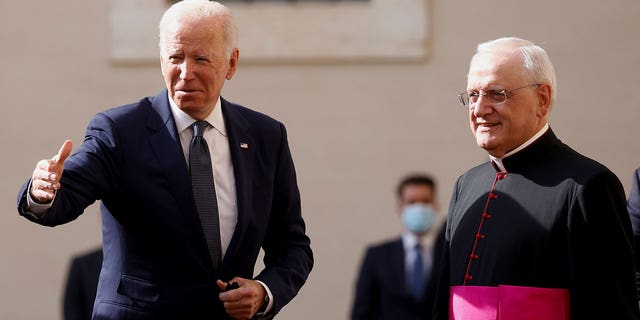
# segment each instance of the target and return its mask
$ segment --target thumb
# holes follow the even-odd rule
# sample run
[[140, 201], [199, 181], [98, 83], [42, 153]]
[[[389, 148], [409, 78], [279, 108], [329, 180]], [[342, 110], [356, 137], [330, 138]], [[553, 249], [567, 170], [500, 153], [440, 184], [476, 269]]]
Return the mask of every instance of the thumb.
[[52, 161], [56, 163], [61, 164], [67, 159], [70, 154], [72, 150], [73, 145], [71, 140], [66, 140], [61, 147], [58, 152], [52, 159]]
[[224, 282], [218, 279], [217, 281], [216, 279], [216, 283], [219, 288], [222, 292], [226, 291], [227, 284]]

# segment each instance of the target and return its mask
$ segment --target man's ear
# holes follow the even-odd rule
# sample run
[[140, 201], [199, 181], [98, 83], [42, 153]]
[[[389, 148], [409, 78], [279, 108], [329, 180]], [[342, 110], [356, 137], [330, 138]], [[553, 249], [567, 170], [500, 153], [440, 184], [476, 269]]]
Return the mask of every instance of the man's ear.
[[227, 71], [226, 78], [227, 80], [231, 80], [237, 69], [239, 58], [239, 50], [238, 48], [234, 48], [231, 54], [229, 61], [229, 70]]
[[540, 118], [548, 116], [551, 107], [552, 87], [548, 84], [544, 83], [539, 86], [537, 91], [538, 103], [538, 109], [537, 113]]

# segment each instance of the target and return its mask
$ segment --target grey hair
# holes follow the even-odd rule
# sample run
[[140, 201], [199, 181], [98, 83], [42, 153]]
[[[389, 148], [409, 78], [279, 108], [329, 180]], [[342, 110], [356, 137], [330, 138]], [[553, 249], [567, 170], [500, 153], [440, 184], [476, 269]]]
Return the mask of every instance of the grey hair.
[[523, 61], [524, 77], [532, 83], [546, 83], [550, 85], [552, 89], [551, 104], [555, 100], [557, 89], [556, 76], [554, 67], [546, 51], [541, 47], [530, 41], [514, 37], [506, 37], [482, 43], [478, 45], [476, 54], [480, 53], [493, 52], [497, 50], [510, 48], [519, 49]]
[[164, 50], [164, 45], [166, 29], [169, 24], [184, 16], [191, 16], [199, 18], [207, 18], [218, 17], [222, 18], [222, 23], [223, 33], [225, 40], [226, 47], [225, 49], [228, 58], [237, 46], [237, 38], [238, 30], [234, 19], [230, 9], [216, 1], [200, 0], [185, 0], [174, 3], [163, 15], [159, 24], [159, 45], [161, 52]]

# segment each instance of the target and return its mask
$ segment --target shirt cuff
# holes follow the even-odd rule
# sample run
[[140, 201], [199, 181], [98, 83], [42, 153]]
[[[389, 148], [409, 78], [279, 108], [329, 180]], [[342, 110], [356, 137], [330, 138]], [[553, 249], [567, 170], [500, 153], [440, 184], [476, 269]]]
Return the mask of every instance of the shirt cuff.
[[255, 314], [259, 316], [264, 315], [270, 312], [273, 306], [274, 301], [273, 296], [270, 290], [267, 285], [263, 282], [259, 280], [255, 280], [262, 285], [266, 292], [269, 299], [269, 301], [265, 309], [264, 310], [257, 313]]

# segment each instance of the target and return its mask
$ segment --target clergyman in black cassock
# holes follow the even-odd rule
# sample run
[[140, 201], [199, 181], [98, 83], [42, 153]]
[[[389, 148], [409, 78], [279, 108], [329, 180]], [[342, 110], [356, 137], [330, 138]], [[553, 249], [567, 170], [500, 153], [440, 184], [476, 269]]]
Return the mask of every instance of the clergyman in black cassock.
[[555, 77], [552, 65], [543, 49], [525, 40], [514, 38], [503, 38], [478, 46], [478, 52], [472, 60], [468, 78], [467, 91], [460, 95], [461, 101], [469, 110], [471, 128], [479, 146], [489, 152], [490, 160], [471, 169], [458, 178], [451, 198], [446, 232], [443, 265], [440, 273], [435, 313], [437, 319], [469, 319], [469, 312], [480, 312], [482, 308], [494, 302], [493, 308], [486, 308], [490, 319], [640, 319], [634, 283], [634, 264], [631, 242], [632, 236], [623, 187], [617, 177], [603, 165], [580, 154], [559, 140], [549, 126], [547, 119], [555, 89]]

